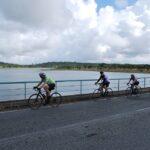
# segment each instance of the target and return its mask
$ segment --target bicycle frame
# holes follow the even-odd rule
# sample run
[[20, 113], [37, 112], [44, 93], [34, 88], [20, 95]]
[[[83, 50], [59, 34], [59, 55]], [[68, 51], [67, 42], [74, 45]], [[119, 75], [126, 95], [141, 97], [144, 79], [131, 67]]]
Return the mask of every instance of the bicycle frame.
[[[37, 88], [33, 90], [37, 91], [37, 95], [41, 95], [44, 100], [46, 100], [46, 94], [43, 93], [45, 92], [42, 92], [40, 88]], [[50, 98], [53, 94], [52, 92], [50, 95]]]
[[40, 91], [42, 90], [40, 89], [35, 89], [33, 90], [37, 91], [37, 95], [43, 96], [42, 97], [45, 101], [46, 99], [46, 95]]
[[129, 87], [128, 88], [132, 89], [131, 90], [131, 94], [137, 94], [137, 90], [141, 89], [140, 88], [140, 86], [139, 85], [135, 85], [131, 84], [127, 86]]
[[[99, 88], [97, 89], [101, 90], [99, 91], [103, 93], [107, 92], [108, 87], [106, 87], [106, 90], [102, 85], [102, 83], [98, 83]], [[104, 88], [105, 90], [106, 91], [103, 90]]]

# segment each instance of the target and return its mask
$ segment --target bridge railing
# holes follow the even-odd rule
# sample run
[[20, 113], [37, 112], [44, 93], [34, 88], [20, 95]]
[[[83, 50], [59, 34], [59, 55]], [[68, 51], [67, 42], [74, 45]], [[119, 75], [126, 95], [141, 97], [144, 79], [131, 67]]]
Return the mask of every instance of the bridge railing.
[[[27, 99], [33, 92], [34, 94], [33, 88], [38, 82], [39, 81], [25, 81], [21, 82], [0, 82], [0, 101], [14, 100]], [[63, 95], [70, 95], [85, 94], [92, 93], [94, 89], [96, 89], [97, 88], [95, 84], [96, 79], [88, 79], [86, 80], [60, 80], [56, 81], [56, 86], [55, 90], [59, 92]], [[113, 90], [114, 91], [118, 91], [125, 90], [127, 87], [127, 82], [130, 80], [127, 78], [121, 78], [119, 79], [110, 79], [110, 86]], [[150, 87], [150, 77], [142, 77], [144, 78], [139, 78], [140, 84], [141, 87], [144, 88]]]

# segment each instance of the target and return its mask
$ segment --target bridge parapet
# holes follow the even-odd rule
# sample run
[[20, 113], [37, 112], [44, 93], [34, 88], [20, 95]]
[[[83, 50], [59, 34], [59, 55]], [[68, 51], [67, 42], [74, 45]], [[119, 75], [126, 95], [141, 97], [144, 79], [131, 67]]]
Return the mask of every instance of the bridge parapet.
[[[27, 99], [34, 91], [33, 90], [33, 86], [39, 81], [24, 81], [22, 82], [0, 82], [0, 102], [15, 100]], [[97, 79], [87, 79], [85, 80], [60, 80], [56, 81], [56, 88], [55, 90], [62, 94], [64, 96], [85, 95], [93, 92], [93, 90], [97, 88], [94, 84], [96, 80]], [[127, 85], [126, 85], [129, 79], [127, 78], [121, 78], [117, 79], [110, 79], [110, 83], [111, 82], [110, 86], [113, 90], [113, 91], [117, 92], [125, 90], [127, 87]], [[144, 78], [139, 78], [141, 88], [149, 88], [150, 86], [150, 77], [142, 77]]]

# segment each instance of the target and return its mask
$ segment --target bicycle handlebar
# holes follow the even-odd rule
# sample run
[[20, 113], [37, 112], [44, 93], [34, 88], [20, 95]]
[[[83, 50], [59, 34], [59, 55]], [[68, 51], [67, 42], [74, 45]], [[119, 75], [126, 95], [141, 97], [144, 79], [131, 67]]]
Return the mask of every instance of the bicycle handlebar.
[[32, 88], [36, 91], [41, 91], [41, 88], [34, 87]]

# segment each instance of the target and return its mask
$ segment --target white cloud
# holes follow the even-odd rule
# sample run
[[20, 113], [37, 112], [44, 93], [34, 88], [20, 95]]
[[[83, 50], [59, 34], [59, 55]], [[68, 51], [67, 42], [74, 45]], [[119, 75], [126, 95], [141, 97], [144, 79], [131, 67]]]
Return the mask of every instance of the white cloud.
[[97, 13], [97, 5], [94, 0], [44, 0], [20, 0], [0, 0], [0, 61], [19, 63], [34, 63], [50, 61], [78, 61], [87, 62], [130, 63], [150, 63], [150, 59], [146, 59], [150, 54], [150, 10], [150, 0], [139, 0], [132, 6], [125, 7], [124, 9], [118, 10], [110, 6], [102, 7]]

